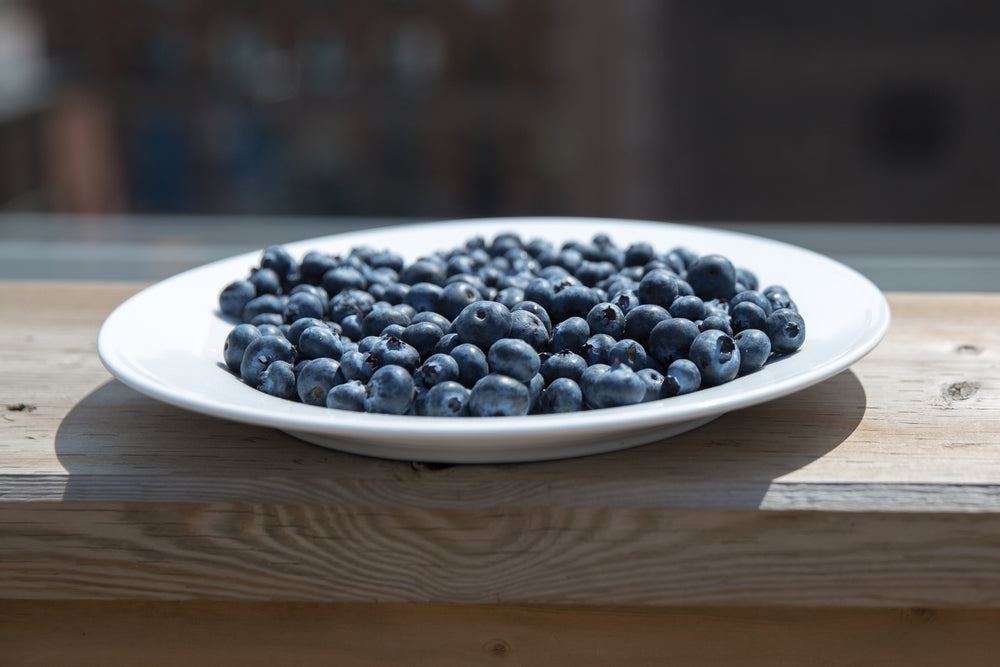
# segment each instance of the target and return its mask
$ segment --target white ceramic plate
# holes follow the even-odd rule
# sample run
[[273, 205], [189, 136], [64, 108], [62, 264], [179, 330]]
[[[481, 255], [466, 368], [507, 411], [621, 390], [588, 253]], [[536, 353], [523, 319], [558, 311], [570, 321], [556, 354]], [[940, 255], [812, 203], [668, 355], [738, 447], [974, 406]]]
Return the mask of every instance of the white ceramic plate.
[[149, 287], [120, 305], [108, 318], [99, 333], [98, 350], [103, 363], [114, 376], [142, 393], [179, 407], [227, 419], [280, 429], [304, 440], [337, 450], [394, 459], [458, 463], [496, 463], [564, 458], [609, 451], [661, 440], [697, 427], [728, 412], [790, 394], [835, 375], [871, 351], [885, 335], [891, 316], [883, 294], [861, 274], [824, 256], [794, 246], [754, 236], [665, 223], [569, 218], [498, 218], [402, 226], [324, 237], [285, 245], [298, 258], [311, 249], [340, 254], [360, 245], [391, 249], [411, 260], [437, 249], [455, 247], [474, 235], [489, 239], [499, 232], [512, 231], [561, 243], [567, 240], [588, 240], [599, 232], [608, 233], [619, 246], [648, 240], [658, 252], [685, 245], [700, 254], [720, 253], [757, 274], [762, 286], [779, 283], [788, 289], [806, 322], [807, 336], [803, 348], [758, 372], [715, 388], [644, 404], [561, 415], [456, 419], [382, 415], [336, 411], [271, 397], [244, 385], [223, 367], [223, 342], [234, 325], [218, 312], [218, 293], [229, 283], [244, 276], [259, 262], [260, 252], [249, 253], [193, 269]]

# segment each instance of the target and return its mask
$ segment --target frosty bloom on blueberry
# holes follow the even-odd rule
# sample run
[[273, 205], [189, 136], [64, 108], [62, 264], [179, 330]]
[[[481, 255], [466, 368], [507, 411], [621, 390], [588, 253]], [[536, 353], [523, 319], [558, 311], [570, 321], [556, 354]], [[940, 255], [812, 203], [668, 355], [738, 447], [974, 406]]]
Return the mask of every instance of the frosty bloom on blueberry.
[[226, 285], [218, 295], [220, 313], [236, 322], [222, 349], [225, 367], [249, 386], [273, 396], [331, 410], [454, 418], [566, 413], [665, 401], [764, 372], [771, 361], [799, 350], [805, 343], [806, 322], [784, 285], [761, 286], [755, 273], [718, 253], [700, 255], [682, 246], [659, 250], [642, 241], [619, 247], [608, 233], [560, 244], [504, 232], [491, 240], [476, 237], [454, 248], [439, 250], [408, 262], [394, 250], [359, 247], [339, 256], [311, 250], [298, 260], [280, 245], [264, 249], [259, 264]]

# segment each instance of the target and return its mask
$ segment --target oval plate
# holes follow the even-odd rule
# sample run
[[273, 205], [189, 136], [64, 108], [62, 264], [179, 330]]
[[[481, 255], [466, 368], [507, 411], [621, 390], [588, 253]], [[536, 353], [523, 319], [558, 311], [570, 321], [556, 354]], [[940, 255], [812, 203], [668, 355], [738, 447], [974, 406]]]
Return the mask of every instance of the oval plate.
[[490, 238], [504, 230], [557, 242], [591, 239], [596, 233], [607, 233], [622, 248], [638, 241], [650, 242], [658, 252], [685, 245], [699, 254], [720, 253], [757, 274], [762, 286], [781, 284], [789, 290], [807, 324], [807, 341], [799, 351], [722, 386], [639, 405], [564, 414], [459, 419], [384, 415], [330, 410], [271, 397], [245, 385], [224, 368], [223, 344], [234, 323], [224, 318], [218, 310], [218, 294], [229, 283], [245, 276], [259, 262], [260, 252], [247, 253], [187, 271], [149, 287], [120, 305], [105, 321], [99, 334], [98, 350], [103, 363], [116, 378], [144, 394], [182, 408], [235, 421], [279, 429], [301, 439], [332, 449], [385, 458], [448, 463], [500, 463], [565, 458], [610, 451], [661, 440], [697, 427], [728, 412], [786, 396], [835, 375], [870, 352], [887, 333], [891, 311], [881, 291], [858, 272], [815, 252], [761, 237], [676, 224], [589, 218], [494, 218], [401, 226], [311, 239], [284, 245], [297, 259], [312, 249], [341, 255], [360, 245], [394, 250], [410, 261], [435, 250], [459, 246], [474, 235]]

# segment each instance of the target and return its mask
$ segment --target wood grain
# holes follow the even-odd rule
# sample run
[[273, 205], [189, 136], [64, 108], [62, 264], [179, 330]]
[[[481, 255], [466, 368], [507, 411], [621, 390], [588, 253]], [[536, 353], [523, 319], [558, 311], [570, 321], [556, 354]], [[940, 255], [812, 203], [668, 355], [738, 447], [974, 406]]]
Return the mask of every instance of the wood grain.
[[141, 285], [0, 282], [0, 343], [6, 351], [0, 401], [0, 599], [261, 600], [352, 603], [684, 605], [1000, 608], [1000, 295], [890, 294], [894, 321], [886, 340], [868, 357], [834, 378], [786, 398], [730, 414], [686, 435], [643, 447], [580, 459], [516, 465], [442, 466], [386, 461], [329, 451], [276, 432], [189, 413], [144, 397], [111, 379], [96, 356], [96, 336], [103, 318]]
[[0, 597], [23, 599], [200, 599], [377, 602], [539, 604], [871, 606], [1000, 607], [1000, 520], [989, 514], [943, 514], [839, 513], [707, 510], [629, 510], [516, 508], [455, 510], [447, 509], [172, 504], [8, 507], [0, 511]]
[[13, 601], [0, 608], [0, 640], [5, 664], [93, 667], [203, 665], [362, 665], [374, 667], [422, 666], [435, 667], [566, 665], [575, 667], [693, 665], [705, 666], [849, 665], [882, 666], [995, 665], [1000, 610], [926, 610], [707, 608], [654, 609], [569, 606], [526, 606], [518, 607], [378, 604], [74, 602], [48, 603]]

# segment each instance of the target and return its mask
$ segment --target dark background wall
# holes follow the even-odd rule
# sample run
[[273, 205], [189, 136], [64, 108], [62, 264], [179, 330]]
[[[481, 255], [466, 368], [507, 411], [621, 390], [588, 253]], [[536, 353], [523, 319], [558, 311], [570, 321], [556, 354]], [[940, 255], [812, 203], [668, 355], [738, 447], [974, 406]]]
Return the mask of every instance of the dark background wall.
[[363, 2], [248, 0], [43, 0], [15, 4], [37, 32], [45, 74], [25, 105], [0, 116], [0, 207], [7, 210], [446, 217], [487, 215], [570, 214], [688, 220], [824, 220], [995, 221], [1000, 218], [1000, 7], [988, 2], [849, 2], [829, 3], [530, 0], [367, 0]]

